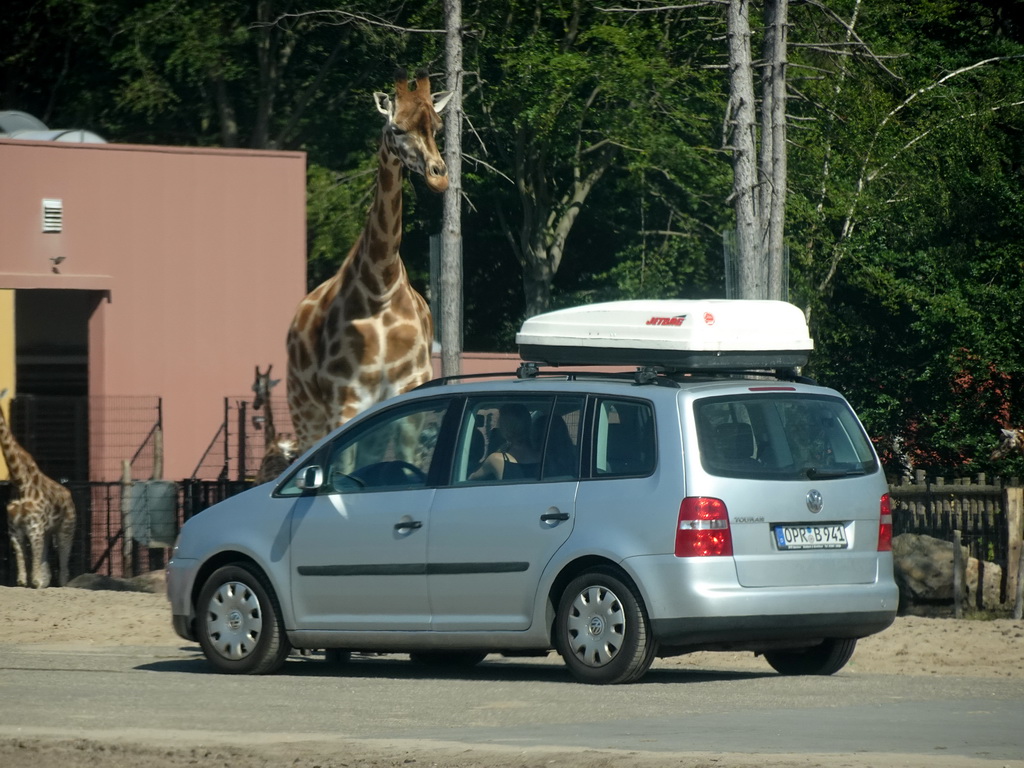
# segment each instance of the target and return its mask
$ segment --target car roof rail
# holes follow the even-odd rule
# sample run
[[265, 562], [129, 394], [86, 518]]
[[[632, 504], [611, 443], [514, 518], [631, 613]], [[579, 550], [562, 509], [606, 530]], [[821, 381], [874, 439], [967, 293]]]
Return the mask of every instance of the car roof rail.
[[689, 377], [710, 379], [721, 378], [743, 378], [768, 379], [817, 386], [818, 382], [812, 378], [804, 376], [795, 368], [757, 369], [723, 369], [710, 370], [704, 369], [689, 370], [679, 369], [672, 369], [665, 373], [677, 378], [682, 377]]
[[801, 375], [797, 369], [792, 367], [771, 369], [666, 369], [659, 366], [642, 366], [630, 371], [561, 370], [556, 366], [543, 370], [538, 362], [526, 361], [521, 363], [516, 371], [491, 372], [453, 375], [432, 379], [414, 388], [418, 390], [471, 380], [493, 378], [535, 379], [540, 377], [565, 379], [569, 381], [610, 379], [615, 380], [631, 380], [638, 386], [665, 386], [678, 388], [684, 378], [726, 379], [731, 378], [749, 378], [772, 379], [810, 385], [818, 385], [814, 379]]
[[461, 374], [438, 377], [427, 381], [415, 387], [412, 391], [442, 386], [466, 380], [492, 378], [517, 378], [516, 372], [505, 371], [507, 372], [489, 372], [470, 374]]
[[679, 384], [666, 376], [665, 372], [651, 367], [640, 367], [633, 371], [562, 370], [555, 367], [543, 370], [538, 363], [528, 361], [520, 364], [515, 372], [490, 372], [470, 374], [459, 374], [432, 379], [418, 386], [415, 390], [437, 387], [468, 380], [494, 378], [513, 378], [518, 380], [533, 379], [541, 377], [563, 379], [570, 381], [589, 379], [633, 380], [637, 385], [652, 385], [678, 388]]

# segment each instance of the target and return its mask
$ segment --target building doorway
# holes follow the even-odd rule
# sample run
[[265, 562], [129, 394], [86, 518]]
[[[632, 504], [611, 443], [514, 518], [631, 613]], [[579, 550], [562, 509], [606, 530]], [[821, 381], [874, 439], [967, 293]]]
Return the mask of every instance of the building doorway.
[[15, 291], [15, 338], [16, 398], [12, 405], [11, 421], [17, 438], [35, 459], [43, 473], [57, 480], [89, 480], [88, 370], [89, 350], [89, 320], [98, 305], [102, 294], [95, 291], [35, 289]]

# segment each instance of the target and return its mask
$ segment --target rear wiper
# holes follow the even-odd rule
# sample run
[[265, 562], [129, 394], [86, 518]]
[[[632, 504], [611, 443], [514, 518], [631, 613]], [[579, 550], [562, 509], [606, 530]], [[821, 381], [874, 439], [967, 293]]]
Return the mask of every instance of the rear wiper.
[[810, 479], [829, 479], [861, 475], [865, 474], [864, 468], [840, 469], [820, 469], [815, 467], [811, 467], [806, 470], [806, 476]]

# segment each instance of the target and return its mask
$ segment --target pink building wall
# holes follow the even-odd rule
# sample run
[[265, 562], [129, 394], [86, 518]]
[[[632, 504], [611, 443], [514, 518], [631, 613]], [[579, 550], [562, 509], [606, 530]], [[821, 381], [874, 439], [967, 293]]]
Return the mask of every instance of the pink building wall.
[[[255, 365], [273, 364], [275, 375], [286, 371], [285, 335], [296, 304], [305, 295], [305, 153], [181, 148], [103, 144], [69, 144], [0, 140], [0, 290], [53, 289], [94, 292], [99, 302], [89, 321], [89, 395], [151, 395], [163, 397], [165, 478], [189, 477], [223, 417], [223, 397], [249, 392]], [[42, 199], [57, 198], [63, 202], [63, 230], [59, 235], [42, 233]], [[13, 335], [12, 328], [0, 328], [0, 335]]]

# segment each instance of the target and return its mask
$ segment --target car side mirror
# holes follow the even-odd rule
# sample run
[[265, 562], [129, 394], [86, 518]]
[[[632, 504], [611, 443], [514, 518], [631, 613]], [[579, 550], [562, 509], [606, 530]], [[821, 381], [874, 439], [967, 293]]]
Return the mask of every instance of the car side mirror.
[[324, 473], [322, 468], [318, 465], [311, 465], [302, 470], [296, 479], [296, 487], [303, 491], [317, 490], [323, 486], [324, 480]]

